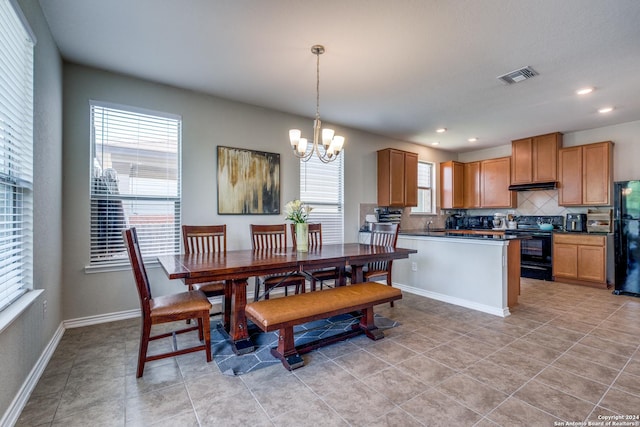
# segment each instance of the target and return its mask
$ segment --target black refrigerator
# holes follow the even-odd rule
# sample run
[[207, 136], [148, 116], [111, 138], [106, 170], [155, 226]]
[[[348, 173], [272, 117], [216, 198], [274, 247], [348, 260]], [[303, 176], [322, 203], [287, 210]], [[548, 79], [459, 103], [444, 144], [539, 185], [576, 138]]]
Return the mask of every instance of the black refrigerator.
[[615, 261], [615, 287], [614, 294], [632, 295], [640, 297], [640, 181], [623, 181], [614, 183], [614, 239]]

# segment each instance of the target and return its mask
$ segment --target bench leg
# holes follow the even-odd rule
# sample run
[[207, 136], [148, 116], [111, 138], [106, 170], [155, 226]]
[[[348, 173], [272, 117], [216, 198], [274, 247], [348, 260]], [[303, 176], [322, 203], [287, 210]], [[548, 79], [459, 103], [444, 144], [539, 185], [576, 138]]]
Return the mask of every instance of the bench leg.
[[287, 327], [279, 330], [278, 348], [272, 348], [271, 352], [273, 356], [281, 360], [284, 367], [288, 370], [296, 369], [303, 366], [304, 362], [302, 358], [297, 351], [294, 344], [294, 338], [293, 327]]
[[378, 340], [384, 338], [384, 334], [382, 330], [378, 329], [375, 325], [374, 318], [374, 314], [373, 307], [369, 307], [362, 310], [362, 316], [358, 325], [353, 326], [354, 329], [358, 328], [363, 330], [367, 337], [373, 340]]

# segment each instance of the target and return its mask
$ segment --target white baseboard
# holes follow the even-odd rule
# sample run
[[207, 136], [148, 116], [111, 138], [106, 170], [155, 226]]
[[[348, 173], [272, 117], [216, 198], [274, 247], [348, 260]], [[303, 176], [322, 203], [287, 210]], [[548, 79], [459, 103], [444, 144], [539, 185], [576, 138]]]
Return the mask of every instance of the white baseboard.
[[139, 309], [125, 311], [119, 312], [73, 319], [63, 321], [65, 329], [81, 327], [94, 325], [139, 317], [141, 316], [141, 310]]
[[0, 426], [13, 426], [17, 421], [21, 413], [28, 401], [31, 395], [63, 336], [65, 330], [63, 324], [61, 323], [38, 359], [9, 407], [0, 421]]
[[5, 413], [0, 420], [0, 426], [13, 426], [18, 421], [19, 417], [60, 342], [66, 329], [88, 326], [133, 318], [140, 317], [141, 313], [140, 309], [126, 311], [120, 312], [67, 320], [62, 322], [45, 348], [21, 387], [18, 393]]
[[510, 315], [509, 308], [501, 309], [467, 300], [429, 291], [422, 289], [399, 284], [394, 282], [393, 286], [407, 292], [444, 302], [468, 308], [490, 314], [502, 317], [506, 317]]

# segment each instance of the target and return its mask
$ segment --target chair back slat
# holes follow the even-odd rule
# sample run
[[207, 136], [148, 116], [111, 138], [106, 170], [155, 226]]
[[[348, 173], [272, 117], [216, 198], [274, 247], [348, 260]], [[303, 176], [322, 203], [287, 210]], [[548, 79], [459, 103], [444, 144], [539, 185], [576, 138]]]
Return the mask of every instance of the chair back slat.
[[253, 250], [276, 249], [285, 248], [287, 240], [286, 224], [268, 225], [262, 225], [250, 224], [252, 248]]
[[[310, 249], [315, 248], [320, 248], [322, 245], [322, 230], [321, 223], [308, 223], [308, 244]], [[294, 224], [290, 224], [290, 229], [292, 237], [293, 246], [296, 247], [297, 246], [296, 225]]]
[[182, 228], [184, 249], [186, 254], [211, 253], [226, 253], [226, 225], [217, 225], [197, 226], [183, 225]]
[[[396, 248], [399, 227], [398, 224], [374, 223], [372, 224], [370, 244], [374, 246], [382, 246]], [[371, 271], [377, 271], [386, 270], [389, 266], [390, 262], [386, 261], [382, 261], [368, 264], [368, 269]]]
[[152, 298], [148, 277], [141, 253], [136, 228], [132, 226], [131, 228], [123, 231], [123, 234], [134, 276], [143, 314], [143, 315], [150, 315], [150, 301]]

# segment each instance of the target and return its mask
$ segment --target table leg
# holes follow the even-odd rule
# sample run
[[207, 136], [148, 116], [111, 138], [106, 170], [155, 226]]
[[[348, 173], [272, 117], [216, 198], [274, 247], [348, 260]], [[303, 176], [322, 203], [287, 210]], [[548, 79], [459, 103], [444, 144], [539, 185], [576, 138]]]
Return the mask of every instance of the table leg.
[[233, 284], [231, 280], [224, 280], [224, 296], [222, 304], [223, 304], [223, 323], [225, 329], [228, 329], [230, 324], [231, 318], [231, 314], [232, 300], [231, 302]]
[[231, 316], [228, 328], [229, 337], [235, 353], [240, 354], [250, 353], [254, 350], [254, 346], [249, 337], [247, 324], [247, 320], [245, 314], [245, 308], [247, 300], [247, 295], [246, 291], [247, 285], [247, 279], [233, 279], [231, 289]]
[[363, 265], [351, 265], [352, 275], [352, 279], [351, 284], [360, 283], [364, 282], [363, 271]]

